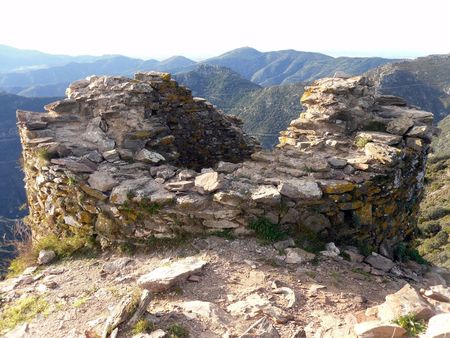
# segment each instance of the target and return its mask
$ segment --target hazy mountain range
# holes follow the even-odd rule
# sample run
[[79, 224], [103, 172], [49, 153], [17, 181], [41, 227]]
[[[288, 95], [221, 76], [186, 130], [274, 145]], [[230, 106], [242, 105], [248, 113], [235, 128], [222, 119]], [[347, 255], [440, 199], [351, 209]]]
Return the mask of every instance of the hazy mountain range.
[[[262, 86], [266, 86], [304, 82], [327, 76], [333, 76], [338, 70], [352, 75], [360, 74], [372, 68], [399, 60], [371, 57], [366, 58], [348, 57], [335, 58], [323, 54], [290, 50], [267, 52], [260, 52], [252, 48], [246, 47], [233, 50], [222, 55], [198, 62], [194, 61], [182, 56], [175, 56], [163, 61], [138, 59], [117, 55], [94, 57], [85, 56], [79, 57], [56, 56], [38, 52], [24, 51], [22, 56], [19, 49], [11, 49], [11, 58], [7, 57], [7, 50], [12, 47], [0, 46], [0, 50], [6, 50], [0, 56], [0, 64], [4, 58], [6, 65], [11, 64], [9, 68], [5, 66], [0, 69], [0, 88], [11, 93], [27, 96], [60, 96], [64, 94], [63, 89], [71, 82], [93, 74], [104, 75], [124, 75], [129, 76], [138, 71], [155, 70], [174, 73], [187, 72], [202, 64], [214, 65], [228, 68], [238, 73], [244, 78]], [[31, 64], [32, 55], [36, 55], [36, 65]], [[19, 60], [23, 60], [22, 66]]]

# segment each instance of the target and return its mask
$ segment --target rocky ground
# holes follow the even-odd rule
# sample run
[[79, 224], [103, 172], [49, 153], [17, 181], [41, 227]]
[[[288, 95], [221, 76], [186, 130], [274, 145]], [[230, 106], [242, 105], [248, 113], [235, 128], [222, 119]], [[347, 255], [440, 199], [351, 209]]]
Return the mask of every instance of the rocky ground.
[[[255, 239], [229, 239], [213, 236], [187, 242], [171, 248], [160, 249], [152, 253], [123, 256], [107, 253], [99, 257], [67, 260], [27, 269], [21, 276], [0, 281], [0, 328], [7, 332], [14, 315], [8, 309], [17, 304], [29, 302], [30, 309], [39, 304], [37, 315], [25, 324], [21, 323], [5, 337], [100, 337], [111, 322], [111, 315], [120, 308], [127, 296], [143, 288], [150, 291], [150, 302], [143, 315], [151, 324], [149, 337], [357, 337], [355, 330], [363, 337], [369, 337], [372, 323], [356, 324], [376, 319], [375, 326], [389, 332], [394, 326], [392, 337], [404, 332], [393, 324], [390, 317], [412, 312], [429, 319], [433, 314], [450, 311], [450, 289], [446, 288], [446, 274], [423, 268], [415, 263], [393, 265], [391, 261], [381, 256], [372, 256], [364, 260], [369, 264], [360, 261], [363, 257], [351, 250], [344, 257], [336, 255], [334, 245], [329, 245], [327, 251], [315, 257], [297, 248], [289, 248], [291, 243], [287, 241], [273, 245], [263, 245]], [[117, 337], [130, 337], [134, 334], [122, 323]], [[445, 286], [425, 291], [426, 297], [415, 291], [440, 284]], [[399, 294], [389, 296], [385, 303], [385, 297], [401, 290]], [[384, 303], [382, 307], [375, 306]]]

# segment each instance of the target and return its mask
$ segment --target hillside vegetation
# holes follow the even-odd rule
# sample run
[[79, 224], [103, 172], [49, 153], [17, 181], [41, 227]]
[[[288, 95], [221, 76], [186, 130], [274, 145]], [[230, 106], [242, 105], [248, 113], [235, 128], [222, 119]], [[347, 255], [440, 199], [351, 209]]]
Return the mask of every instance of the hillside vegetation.
[[244, 129], [250, 134], [256, 137], [260, 142], [264, 148], [269, 148], [278, 144], [278, 140], [279, 132], [286, 129], [291, 121], [299, 116], [302, 109], [300, 99], [303, 93], [303, 84], [290, 84], [286, 85], [263, 88], [259, 90], [250, 92], [243, 96], [231, 109], [227, 110], [228, 113], [239, 116], [244, 122]]
[[432, 142], [433, 154], [430, 155], [427, 169], [425, 197], [422, 202], [419, 223], [423, 238], [420, 241], [419, 249], [426, 259], [437, 265], [450, 269], [450, 243], [449, 239], [450, 231], [450, 116], [439, 122], [439, 127], [442, 131], [441, 135]]
[[335, 58], [324, 54], [291, 50], [287, 50], [266, 52], [260, 52], [253, 48], [245, 47], [236, 49], [216, 57], [202, 61], [205, 63], [227, 67], [237, 72], [247, 79], [264, 86], [304, 82], [309, 82], [313, 80], [334, 75], [338, 71], [353, 75], [362, 74], [370, 69], [398, 60], [390, 59], [385, 59], [376, 57], [370, 58], [343, 57]]
[[244, 78], [239, 74], [227, 68], [223, 67], [201, 64], [191, 71], [174, 75], [174, 78], [180, 83], [192, 90], [194, 96], [207, 98], [212, 103], [226, 111], [230, 110], [242, 97], [251, 92], [260, 90], [262, 87]]
[[425, 110], [435, 113], [435, 120], [438, 121], [446, 117], [450, 112], [450, 54], [446, 55], [433, 55], [412, 60], [386, 65], [370, 71], [367, 74], [375, 79], [377, 85], [380, 93], [395, 95], [405, 98], [409, 104], [418, 106]]
[[239, 116], [244, 122], [244, 129], [250, 134], [256, 137], [265, 148], [270, 148], [277, 144], [279, 131], [286, 129], [290, 121], [298, 117], [301, 110], [300, 98], [303, 92], [303, 84], [295, 84], [267, 87], [262, 87], [244, 78], [237, 73], [227, 68], [203, 64], [190, 72], [174, 75], [175, 79], [180, 83], [190, 88], [195, 96], [204, 97], [228, 114]]

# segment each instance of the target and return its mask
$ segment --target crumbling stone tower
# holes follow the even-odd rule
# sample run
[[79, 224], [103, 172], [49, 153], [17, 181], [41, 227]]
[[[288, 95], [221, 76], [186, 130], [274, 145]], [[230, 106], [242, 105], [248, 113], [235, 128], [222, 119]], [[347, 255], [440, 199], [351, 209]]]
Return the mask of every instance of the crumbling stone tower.
[[247, 234], [252, 232], [248, 225], [256, 220], [264, 219], [295, 232], [312, 231], [334, 239], [345, 237], [367, 242], [378, 248], [383, 244], [400, 241], [409, 236], [414, 229], [422, 190], [425, 166], [432, 130], [432, 114], [409, 106], [400, 98], [388, 96], [376, 97], [371, 82], [364, 77], [323, 79], [306, 88], [302, 101], [306, 109], [280, 136], [280, 145], [274, 151], [261, 151], [254, 139], [245, 134], [238, 119], [223, 114], [203, 99], [193, 98], [189, 90], [179, 85], [165, 73], [139, 73], [132, 79], [120, 77], [93, 77], [73, 83], [67, 90], [68, 98], [46, 106], [47, 113], [18, 112], [18, 125], [23, 148], [26, 187], [30, 211], [29, 219], [36, 237], [50, 232], [66, 236], [76, 233], [91, 236], [105, 244], [124, 241], [140, 242], [152, 237], [171, 237], [180, 232], [199, 233], [228, 229], [237, 234]]

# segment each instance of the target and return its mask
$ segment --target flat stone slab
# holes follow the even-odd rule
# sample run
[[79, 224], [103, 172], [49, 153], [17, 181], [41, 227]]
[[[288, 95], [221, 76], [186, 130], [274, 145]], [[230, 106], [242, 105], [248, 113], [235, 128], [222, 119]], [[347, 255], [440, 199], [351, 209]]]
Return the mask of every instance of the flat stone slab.
[[294, 179], [289, 179], [291, 180], [286, 180], [282, 182], [278, 187], [279, 193], [290, 198], [295, 199], [304, 199], [309, 200], [320, 199], [322, 196], [322, 191], [316, 182], [308, 180]]
[[428, 327], [426, 333], [426, 337], [433, 338], [443, 338], [449, 336], [450, 338], [450, 313], [441, 313], [430, 318], [429, 322], [428, 323]]
[[373, 253], [365, 259], [365, 262], [369, 264], [373, 267], [382, 271], [387, 272], [395, 265], [392, 260], [389, 259], [381, 255], [374, 253]]
[[393, 294], [388, 295], [385, 297], [386, 301], [378, 306], [378, 318], [384, 322], [390, 322], [404, 315], [413, 314], [419, 319], [427, 320], [431, 318], [435, 313], [433, 306], [428, 303], [410, 284], [406, 284], [402, 289]]
[[137, 282], [141, 288], [154, 292], [159, 292], [167, 290], [178, 282], [188, 278], [190, 275], [198, 273], [208, 262], [198, 257], [188, 257], [163, 266], [159, 267], [147, 274], [140, 277]]
[[378, 321], [369, 321], [363, 322], [355, 325], [354, 330], [358, 337], [367, 338], [371, 337], [384, 338], [388, 338], [401, 337], [406, 334], [406, 330], [400, 326], [396, 324], [390, 323], [385, 323]]

